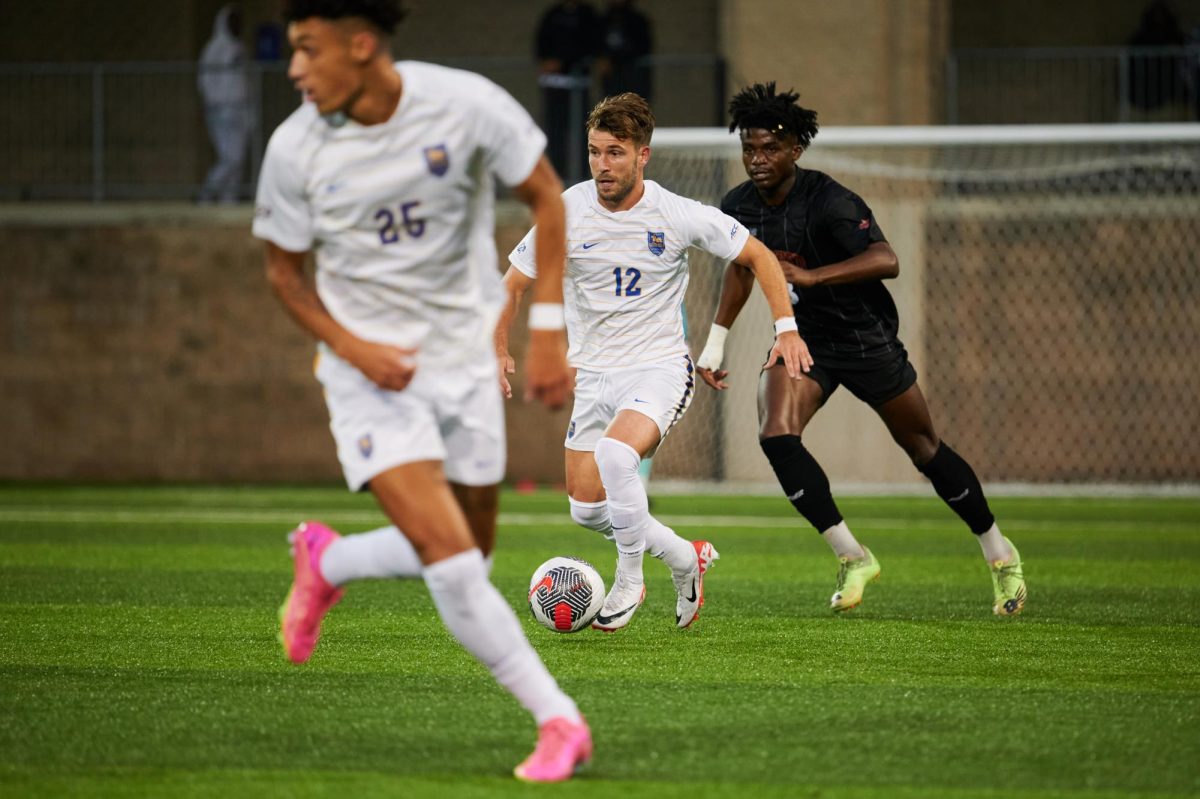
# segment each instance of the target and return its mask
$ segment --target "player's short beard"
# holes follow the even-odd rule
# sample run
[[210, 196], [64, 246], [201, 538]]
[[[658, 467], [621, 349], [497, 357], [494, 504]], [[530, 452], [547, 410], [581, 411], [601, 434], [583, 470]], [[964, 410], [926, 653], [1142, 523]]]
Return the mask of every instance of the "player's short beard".
[[[627, 181], [622, 180], [615, 176], [614, 193], [608, 196], [601, 195], [605, 202], [618, 205], [626, 199], [632, 191], [636, 183], [637, 174], [635, 170], [629, 177]], [[597, 184], [598, 194], [600, 189], [599, 184]]]

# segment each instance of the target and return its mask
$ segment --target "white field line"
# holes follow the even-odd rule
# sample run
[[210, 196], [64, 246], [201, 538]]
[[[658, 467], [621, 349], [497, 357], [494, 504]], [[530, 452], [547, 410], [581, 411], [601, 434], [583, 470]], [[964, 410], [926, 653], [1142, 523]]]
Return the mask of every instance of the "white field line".
[[[0, 508], [0, 523], [117, 524], [151, 525], [169, 523], [183, 523], [216, 525], [269, 524], [290, 527], [302, 520], [302, 515], [287, 510], [142, 508], [95, 507], [70, 509], [10, 506]], [[774, 528], [782, 531], [807, 530], [807, 523], [798, 517], [747, 515], [686, 515], [664, 514], [655, 517], [665, 525], [691, 528]], [[1071, 519], [1055, 520], [1011, 518], [1001, 520], [1004, 530], [1055, 530], [1062, 526], [1084, 526], [1094, 530], [1127, 529], [1130, 523], [1122, 521]], [[856, 529], [903, 529], [917, 526], [940, 529], [956, 529], [962, 525], [959, 520], [948, 514], [945, 519], [926, 519], [856, 516], [851, 521]], [[568, 528], [575, 526], [569, 516], [562, 513], [500, 513], [500, 526], [521, 527], [543, 526]], [[370, 527], [382, 526], [386, 522], [378, 512], [351, 510], [329, 510], [314, 516], [343, 525]], [[1143, 529], [1197, 531], [1194, 525], [1181, 521], [1142, 522]]]

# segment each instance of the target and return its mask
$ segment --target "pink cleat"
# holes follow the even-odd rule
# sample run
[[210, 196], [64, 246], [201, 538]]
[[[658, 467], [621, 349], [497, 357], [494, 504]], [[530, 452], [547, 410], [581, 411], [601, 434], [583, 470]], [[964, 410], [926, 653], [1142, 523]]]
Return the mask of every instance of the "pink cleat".
[[283, 646], [286, 658], [300, 665], [309, 659], [319, 639], [321, 622], [324, 616], [343, 596], [344, 590], [331, 585], [322, 576], [319, 568], [320, 558], [326, 548], [340, 537], [335, 531], [318, 522], [305, 521], [289, 534], [294, 562], [294, 579], [291, 589], [279, 611], [281, 626], [278, 638]]
[[534, 751], [528, 758], [514, 769], [515, 776], [522, 781], [540, 783], [564, 781], [571, 777], [578, 769], [590, 760], [593, 747], [589, 727], [582, 718], [577, 725], [564, 717], [556, 717], [540, 726], [538, 741]]

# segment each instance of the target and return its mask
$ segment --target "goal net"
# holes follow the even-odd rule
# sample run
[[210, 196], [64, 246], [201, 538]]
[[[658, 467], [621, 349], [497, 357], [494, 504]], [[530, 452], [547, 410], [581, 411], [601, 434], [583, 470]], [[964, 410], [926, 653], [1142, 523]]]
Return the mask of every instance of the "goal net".
[[[1190, 485], [1200, 480], [1200, 125], [1118, 125], [925, 128], [827, 128], [819, 134], [799, 165], [828, 173], [865, 199], [900, 258], [900, 277], [887, 283], [900, 310], [900, 334], [914, 362], [938, 432], [970, 461], [983, 480], [992, 483]], [[775, 479], [757, 445], [756, 378], [772, 339], [767, 307], [758, 289], [729, 336], [725, 367], [731, 370], [731, 389], [719, 394], [698, 383], [694, 405], [654, 460], [654, 480], [769, 486]], [[840, 389], [812, 421], [804, 437], [837, 485], [913, 485], [922, 480], [873, 412]], [[737, 137], [719, 129], [667, 129], [656, 132], [647, 176], [678, 193], [716, 206], [728, 188], [745, 180]], [[724, 265], [694, 251], [686, 310], [692, 353], [702, 350], [720, 290]]]

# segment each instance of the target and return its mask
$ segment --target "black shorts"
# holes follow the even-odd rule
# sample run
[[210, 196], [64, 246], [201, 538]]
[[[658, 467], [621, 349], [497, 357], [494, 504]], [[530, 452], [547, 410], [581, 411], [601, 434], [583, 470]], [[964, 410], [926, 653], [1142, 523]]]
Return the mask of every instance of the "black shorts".
[[[897, 341], [892, 351], [869, 357], [849, 359], [829, 357], [813, 352], [814, 364], [807, 375], [821, 387], [826, 402], [840, 385], [845, 385], [853, 395], [873, 408], [878, 408], [906, 391], [917, 382], [917, 373], [909, 361], [904, 347]], [[781, 357], [776, 363], [783, 364]]]

